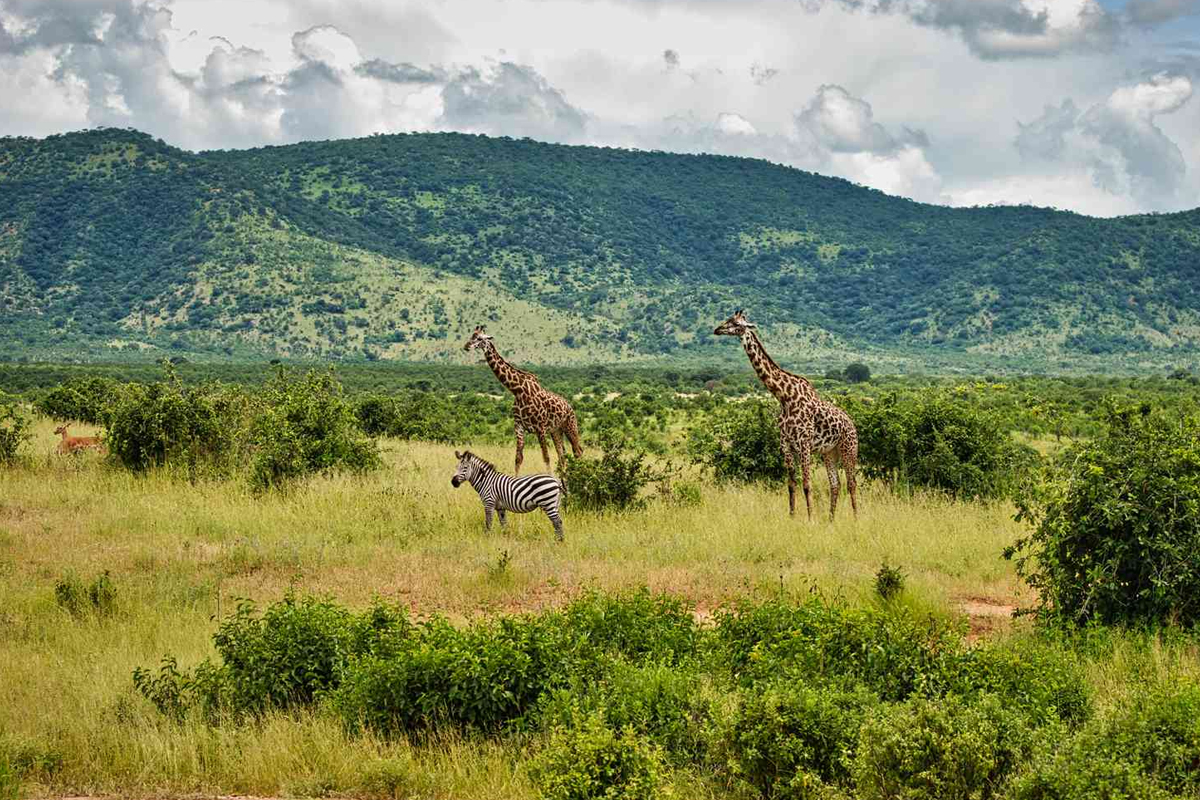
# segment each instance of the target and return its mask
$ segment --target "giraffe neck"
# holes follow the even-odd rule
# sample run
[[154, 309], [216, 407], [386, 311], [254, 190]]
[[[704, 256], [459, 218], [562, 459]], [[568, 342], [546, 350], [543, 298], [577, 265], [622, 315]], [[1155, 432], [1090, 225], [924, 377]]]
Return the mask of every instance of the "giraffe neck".
[[787, 392], [788, 384], [794, 381], [795, 376], [791, 376], [780, 368], [767, 353], [756, 333], [753, 329], [748, 329], [740, 336], [745, 351], [756, 373], [766, 388], [778, 399], [782, 402], [792, 399], [791, 393]]
[[502, 358], [492, 342], [488, 341], [484, 349], [485, 359], [499, 381], [515, 395], [520, 394], [527, 390], [527, 381], [523, 379], [527, 374], [511, 365]]

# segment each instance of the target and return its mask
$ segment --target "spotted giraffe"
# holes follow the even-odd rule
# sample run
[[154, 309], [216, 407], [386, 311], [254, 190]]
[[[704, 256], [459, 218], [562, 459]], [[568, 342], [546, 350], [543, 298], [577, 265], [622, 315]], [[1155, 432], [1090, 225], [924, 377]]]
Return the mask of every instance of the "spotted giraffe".
[[813, 516], [810, 491], [810, 461], [812, 452], [821, 453], [830, 483], [830, 520], [834, 518], [839, 497], [838, 460], [845, 471], [853, 513], [857, 516], [857, 489], [856, 472], [858, 441], [856, 429], [849, 415], [839, 407], [820, 398], [809, 380], [781, 369], [766, 352], [754, 328], [740, 310], [714, 330], [715, 335], [738, 336], [749, 359], [760, 380], [781, 404], [779, 423], [784, 460], [788, 475], [789, 504], [790, 514], [795, 515], [795, 458], [800, 461], [805, 499], [809, 518]]
[[570, 442], [575, 457], [582, 457], [583, 450], [580, 444], [577, 418], [570, 404], [562, 397], [541, 387], [536, 376], [511, 365], [500, 356], [490, 335], [486, 334], [482, 326], [477, 326], [464, 346], [464, 350], [482, 349], [487, 363], [498, 379], [514, 396], [514, 424], [516, 439], [515, 474], [519, 474], [523, 459], [524, 440], [527, 432], [536, 433], [548, 471], [551, 465], [546, 439], [547, 432], [552, 437], [560, 465], [564, 457], [562, 437], [564, 433]]

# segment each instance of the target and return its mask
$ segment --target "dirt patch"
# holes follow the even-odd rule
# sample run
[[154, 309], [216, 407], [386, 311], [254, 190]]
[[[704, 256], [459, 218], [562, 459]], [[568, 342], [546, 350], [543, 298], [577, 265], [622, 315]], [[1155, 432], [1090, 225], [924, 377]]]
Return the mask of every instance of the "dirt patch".
[[1011, 627], [1012, 621], [1016, 606], [1011, 602], [984, 597], [967, 597], [957, 600], [957, 608], [967, 616], [969, 626], [967, 641], [972, 642], [998, 631]]

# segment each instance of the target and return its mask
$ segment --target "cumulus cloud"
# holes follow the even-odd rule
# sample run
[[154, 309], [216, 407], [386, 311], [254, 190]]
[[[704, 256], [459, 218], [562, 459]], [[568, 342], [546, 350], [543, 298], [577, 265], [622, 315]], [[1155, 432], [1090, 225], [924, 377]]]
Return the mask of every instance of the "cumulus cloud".
[[446, 84], [443, 93], [445, 108], [441, 121], [447, 128], [471, 132], [545, 138], [561, 142], [577, 141], [582, 134], [586, 123], [585, 115], [569, 103], [564, 96], [532, 68], [509, 62], [497, 62], [484, 69], [468, 68], [459, 72]]
[[1015, 146], [1025, 159], [1086, 174], [1094, 186], [1114, 196], [1131, 196], [1144, 208], [1157, 209], [1173, 207], [1185, 183], [1186, 165], [1181, 149], [1156, 124], [1157, 117], [1177, 111], [1191, 98], [1193, 91], [1191, 79], [1181, 75], [1158, 74], [1144, 81], [1118, 88], [1103, 102], [1081, 111], [1069, 98], [1057, 107], [1047, 107], [1041, 116], [1028, 123], [1020, 124]]
[[1132, 23], [1139, 26], [1148, 27], [1156, 26], [1183, 17], [1200, 14], [1200, 0], [1130, 0], [1125, 7], [1125, 14]]

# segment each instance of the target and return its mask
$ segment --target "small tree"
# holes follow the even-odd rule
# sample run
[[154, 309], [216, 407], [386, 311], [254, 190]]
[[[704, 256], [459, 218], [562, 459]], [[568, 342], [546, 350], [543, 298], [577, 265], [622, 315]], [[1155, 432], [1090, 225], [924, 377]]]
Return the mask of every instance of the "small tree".
[[871, 372], [868, 366], [860, 362], [855, 362], [850, 364], [844, 369], [843, 374], [846, 381], [853, 383], [860, 383], [869, 381], [871, 377]]
[[13, 464], [19, 459], [21, 447], [32, 437], [29, 431], [29, 421], [22, 412], [16, 400], [12, 398], [8, 398], [0, 394], [0, 466]]
[[1018, 573], [1039, 592], [1039, 616], [1081, 624], [1093, 619], [1108, 623], [1177, 623], [1191, 626], [1200, 620], [1200, 420], [1194, 418], [1172, 419], [1147, 407], [1120, 410], [1110, 404], [1105, 411], [1107, 429], [1095, 439], [1064, 451], [1039, 486], [1017, 498], [1018, 518], [1032, 526], [1032, 533], [1016, 542], [1005, 554], [1017, 558]]

